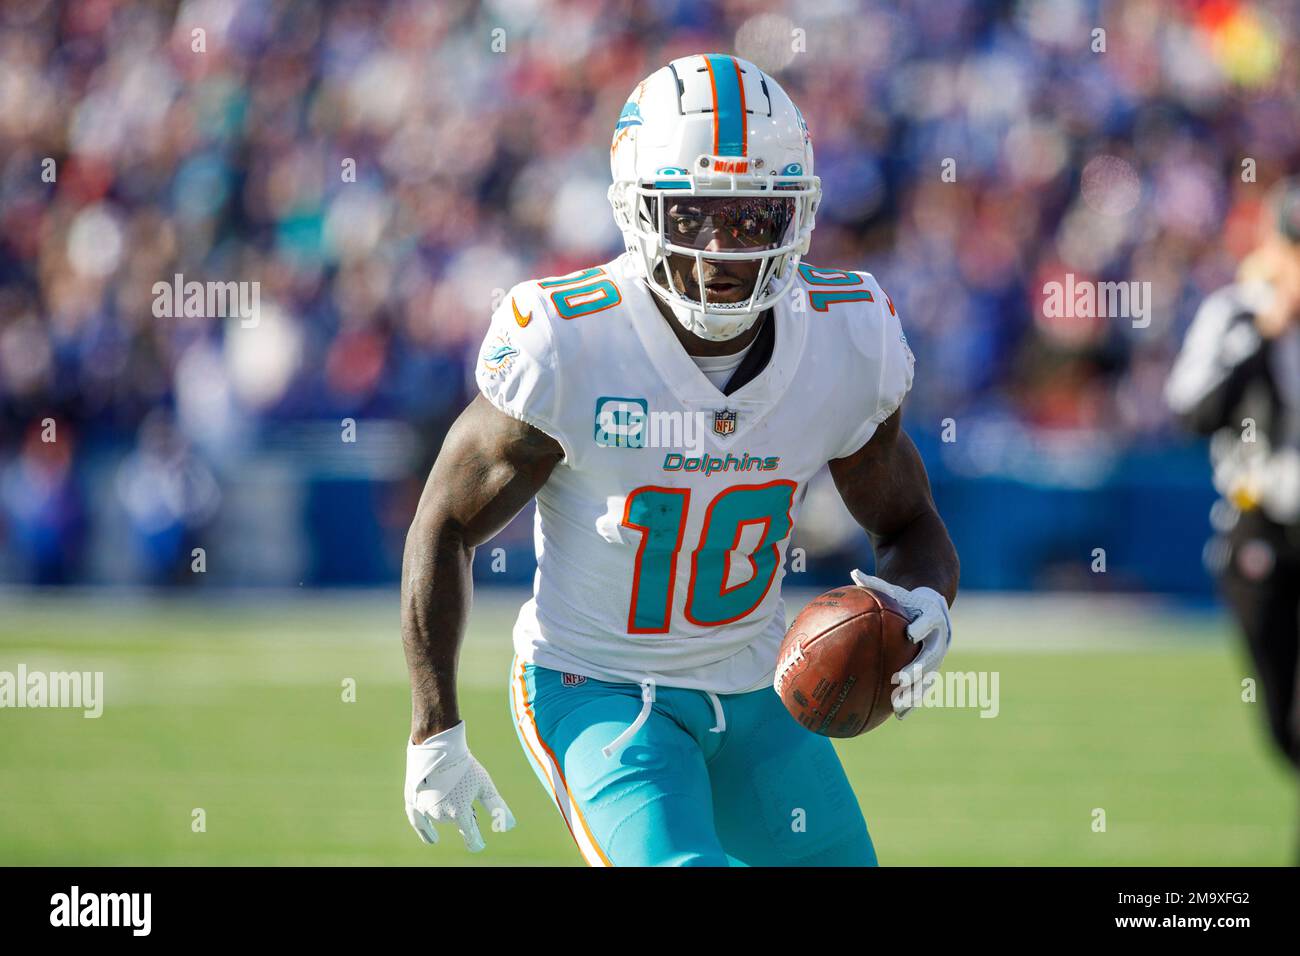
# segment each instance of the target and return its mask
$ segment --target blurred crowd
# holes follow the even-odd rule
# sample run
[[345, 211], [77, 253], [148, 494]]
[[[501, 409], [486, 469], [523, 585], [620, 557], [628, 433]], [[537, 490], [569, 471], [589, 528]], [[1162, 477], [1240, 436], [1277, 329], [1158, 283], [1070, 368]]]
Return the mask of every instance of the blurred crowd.
[[[674, 56], [719, 49], [747, 57], [780, 78], [808, 118], [824, 192], [810, 262], [873, 271], [898, 305], [919, 364], [907, 415], [910, 430], [939, 432], [944, 418], [1075, 447], [1150, 445], [1173, 435], [1160, 390], [1180, 337], [1200, 299], [1227, 280], [1251, 242], [1267, 185], [1300, 169], [1300, 11], [1290, 0], [789, 1], [461, 0], [317, 3], [300, 0], [191, 0], [181, 3], [14, 0], [0, 7], [0, 542], [42, 581], [66, 577], [91, 497], [80, 461], [113, 460], [112, 497], [159, 568], [172, 566], [190, 530], [215, 514], [223, 476], [271, 427], [307, 421], [390, 418], [415, 426], [422, 467], [472, 391], [472, 359], [495, 301], [516, 281], [591, 266], [622, 249], [606, 201], [609, 140], [622, 103], [638, 80]], [[1150, 320], [1045, 316], [1043, 286], [1069, 274], [1077, 281], [1150, 281]], [[155, 284], [183, 281], [258, 282], [261, 314], [254, 328], [235, 316], [158, 314]]]

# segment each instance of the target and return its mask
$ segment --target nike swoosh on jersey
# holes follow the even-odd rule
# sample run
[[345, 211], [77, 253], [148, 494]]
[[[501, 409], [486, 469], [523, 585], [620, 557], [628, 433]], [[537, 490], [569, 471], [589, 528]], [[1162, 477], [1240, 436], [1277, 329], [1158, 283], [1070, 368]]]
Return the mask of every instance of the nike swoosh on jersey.
[[519, 327], [525, 327], [531, 322], [531, 312], [527, 314], [521, 314], [513, 297], [512, 296], [511, 302], [515, 320]]

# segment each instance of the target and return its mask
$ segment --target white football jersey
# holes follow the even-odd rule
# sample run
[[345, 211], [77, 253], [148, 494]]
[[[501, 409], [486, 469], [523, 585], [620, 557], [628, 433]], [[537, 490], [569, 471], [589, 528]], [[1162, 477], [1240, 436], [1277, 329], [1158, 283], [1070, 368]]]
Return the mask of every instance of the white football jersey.
[[611, 681], [643, 681], [719, 693], [747, 692], [770, 684], [786, 622], [781, 590], [787, 546], [810, 480], [826, 461], [852, 454], [898, 408], [912, 381], [913, 359], [892, 303], [870, 274], [823, 269], [804, 263], [791, 293], [776, 306], [772, 356], [763, 370], [731, 395], [724, 395], [692, 361], [625, 255], [602, 266], [514, 286], [493, 315], [477, 368], [477, 384], [494, 406], [555, 438], [565, 455], [536, 497], [534, 595], [522, 608], [513, 631], [516, 654], [540, 666]]

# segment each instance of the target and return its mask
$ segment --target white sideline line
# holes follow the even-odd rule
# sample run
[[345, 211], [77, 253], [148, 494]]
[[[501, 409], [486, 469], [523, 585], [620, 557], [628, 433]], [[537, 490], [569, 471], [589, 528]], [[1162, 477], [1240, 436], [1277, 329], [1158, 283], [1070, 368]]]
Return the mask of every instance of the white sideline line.
[[[0, 623], [0, 651], [40, 646], [40, 639], [26, 628], [39, 626], [41, 632], [58, 632], [60, 642], [110, 645], [114, 639], [154, 643], [156, 636], [132, 635], [132, 619], [155, 614], [177, 628], [177, 640], [184, 640], [189, 620], [202, 634], [211, 635], [216, 614], [229, 619], [231, 636], [242, 642], [284, 641], [319, 645], [337, 653], [341, 645], [390, 644], [399, 649], [397, 589], [337, 591], [260, 591], [184, 594], [94, 589], [30, 590], [1, 588], [0, 599], [8, 619]], [[1189, 609], [1152, 596], [972, 592], [960, 594], [953, 610], [954, 651], [1013, 649], [1025, 653], [1213, 648], [1236, 638], [1234, 626], [1222, 609]], [[478, 588], [470, 620], [470, 641], [481, 646], [508, 646], [515, 613], [529, 593], [523, 588]], [[785, 598], [788, 621], [818, 592], [812, 589], [786, 587]]]

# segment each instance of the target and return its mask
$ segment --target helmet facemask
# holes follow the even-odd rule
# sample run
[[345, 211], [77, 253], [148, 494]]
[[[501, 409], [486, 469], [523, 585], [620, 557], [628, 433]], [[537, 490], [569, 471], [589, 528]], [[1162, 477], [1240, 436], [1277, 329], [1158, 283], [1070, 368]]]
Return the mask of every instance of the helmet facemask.
[[[681, 171], [660, 173], [652, 182], [618, 181], [611, 187], [610, 198], [618, 224], [647, 284], [689, 332], [707, 340], [724, 341], [742, 334], [792, 286], [800, 258], [808, 247], [821, 187], [818, 177], [800, 175], [736, 176], [706, 179]], [[735, 302], [709, 302], [705, 282], [708, 262], [756, 261], [760, 263], [750, 295]], [[694, 259], [695, 295], [675, 286], [669, 257], [673, 255]], [[705, 248], [720, 234], [726, 240], [722, 249]]]

